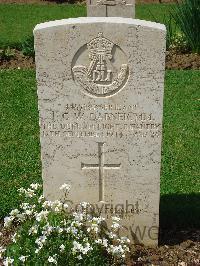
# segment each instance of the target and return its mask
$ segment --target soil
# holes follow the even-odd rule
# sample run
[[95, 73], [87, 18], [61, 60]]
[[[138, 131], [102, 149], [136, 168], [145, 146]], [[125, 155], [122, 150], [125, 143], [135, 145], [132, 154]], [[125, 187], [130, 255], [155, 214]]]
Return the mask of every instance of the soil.
[[157, 248], [145, 248], [141, 246], [137, 246], [136, 248], [135, 255], [134, 255], [132, 260], [128, 265], [132, 266], [133, 265], [140, 266], [155, 265], [170, 266], [174, 265], [183, 266], [195, 266], [200, 265], [200, 242], [195, 242], [188, 240], [184, 242], [183, 242], [179, 245], [173, 246], [163, 245], [165, 246], [160, 246]]
[[[183, 53], [179, 53], [173, 50], [166, 52], [166, 69], [187, 69], [200, 70], [200, 54]], [[21, 52], [17, 50], [13, 50], [14, 54], [15, 54], [14, 57], [9, 60], [0, 60], [0, 69], [19, 69], [30, 68], [34, 69], [35, 67], [35, 63], [32, 57], [24, 56]]]
[[15, 50], [11, 50], [14, 51], [14, 57], [7, 60], [4, 60], [0, 59], [0, 69], [16, 69], [33, 68], [31, 69], [35, 68], [35, 63], [32, 57], [24, 56], [21, 51]]
[[141, 246], [137, 245], [133, 251], [133, 255], [128, 265], [133, 266], [131, 265], [141, 266], [146, 265], [144, 266], [150, 265], [171, 266], [175, 265], [180, 266], [200, 266], [200, 230], [188, 230], [182, 231], [166, 230], [160, 234], [160, 245], [156, 248], [148, 248]]
[[199, 70], [200, 68], [200, 54], [190, 53], [181, 53], [173, 50], [166, 52], [166, 69], [188, 69]]

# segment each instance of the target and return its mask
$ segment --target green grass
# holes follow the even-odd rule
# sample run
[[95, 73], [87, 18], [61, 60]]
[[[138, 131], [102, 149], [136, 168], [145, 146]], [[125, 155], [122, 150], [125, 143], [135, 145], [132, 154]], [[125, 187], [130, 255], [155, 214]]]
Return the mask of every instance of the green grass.
[[9, 4], [0, 4], [0, 34], [1, 38], [0, 39], [0, 47], [9, 45], [14, 46], [18, 45], [30, 35], [32, 35], [32, 31], [36, 24], [47, 21], [73, 17], [86, 16], [86, 9], [84, 6], [70, 5], [29, 5], [23, 4], [25, 5]]
[[39, 148], [39, 128], [38, 123], [37, 100], [36, 96], [35, 73], [32, 71], [0, 71], [0, 81], [1, 101], [0, 105], [1, 115], [0, 123], [1, 127], [0, 134], [0, 184], [0, 217], [4, 216], [11, 208], [17, 206], [18, 200], [17, 189], [30, 183], [41, 179], [40, 149]]
[[200, 91], [199, 87], [200, 81], [200, 71], [167, 71], [166, 76], [165, 90], [164, 107], [164, 116], [163, 135], [161, 189], [160, 222], [162, 228], [166, 228], [179, 227], [183, 229], [193, 227], [200, 228], [200, 173], [199, 169], [200, 161], [200, 136], [199, 132], [200, 128], [199, 112], [200, 108]]
[[199, 170], [200, 156], [200, 138], [199, 134], [200, 126], [199, 114], [200, 106], [200, 92], [199, 88], [200, 80], [200, 71], [168, 71], [166, 75], [164, 110], [164, 135], [163, 139], [162, 182], [162, 194], [177, 193], [187, 193], [200, 192], [200, 174]]
[[[161, 227], [178, 226], [200, 226], [200, 197], [199, 193], [200, 189], [199, 166], [200, 151], [198, 106], [200, 102], [200, 94], [199, 90], [200, 78], [200, 71], [167, 71], [166, 76], [164, 110], [164, 124], [163, 147], [162, 164], [161, 187]], [[0, 171], [0, 217], [4, 216], [13, 208], [17, 206], [18, 202], [17, 189], [23, 186], [27, 186], [32, 182], [41, 181], [41, 169], [39, 139], [39, 134], [35, 72], [32, 70], [1, 70], [0, 75], [1, 114], [0, 147], [1, 164]]]
[[136, 18], [139, 19], [153, 21], [157, 20], [161, 23], [163, 23], [164, 16], [168, 16], [169, 12], [174, 4], [140, 4], [136, 5]]
[[[73, 17], [79, 17], [86, 16], [86, 7], [82, 5], [31, 5], [7, 4], [0, 4], [0, 47], [10, 46], [13, 47], [19, 47], [21, 42], [25, 40], [29, 35], [32, 35], [32, 31], [36, 24], [47, 21], [66, 18]], [[166, 4], [152, 4], [144, 5], [141, 4], [136, 6], [136, 17], [140, 19], [154, 20], [151, 13], [162, 22], [165, 13], [166, 15], [172, 5]]]

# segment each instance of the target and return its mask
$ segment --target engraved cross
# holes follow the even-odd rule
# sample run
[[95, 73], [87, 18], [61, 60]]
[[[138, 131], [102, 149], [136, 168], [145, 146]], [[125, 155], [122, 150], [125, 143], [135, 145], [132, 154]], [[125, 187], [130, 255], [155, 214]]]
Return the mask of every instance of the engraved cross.
[[120, 169], [121, 165], [121, 163], [119, 164], [105, 164], [104, 161], [104, 144], [106, 144], [102, 142], [98, 142], [98, 157], [99, 161], [98, 164], [89, 164], [81, 163], [81, 168], [84, 169], [98, 169], [99, 171], [99, 201], [103, 202], [104, 200], [104, 187], [105, 183], [104, 174], [104, 169], [108, 169], [106, 170], [113, 169]]

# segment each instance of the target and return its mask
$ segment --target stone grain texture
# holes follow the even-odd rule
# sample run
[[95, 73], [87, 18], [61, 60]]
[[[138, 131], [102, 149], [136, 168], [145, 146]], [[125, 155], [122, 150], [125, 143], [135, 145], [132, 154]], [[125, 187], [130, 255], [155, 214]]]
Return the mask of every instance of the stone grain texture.
[[59, 188], [64, 183], [68, 183], [72, 187], [68, 196], [74, 207], [77, 203], [85, 201], [91, 203], [93, 209], [109, 219], [115, 211], [122, 219], [123, 228], [119, 233], [128, 235], [133, 242], [153, 246], [157, 245], [159, 221], [160, 176], [163, 102], [165, 57], [165, 27], [160, 24], [124, 18], [79, 18], [50, 22], [37, 25], [34, 31], [35, 39], [36, 63], [40, 124], [41, 157], [43, 169], [44, 193], [47, 198], [52, 200], [64, 198]]

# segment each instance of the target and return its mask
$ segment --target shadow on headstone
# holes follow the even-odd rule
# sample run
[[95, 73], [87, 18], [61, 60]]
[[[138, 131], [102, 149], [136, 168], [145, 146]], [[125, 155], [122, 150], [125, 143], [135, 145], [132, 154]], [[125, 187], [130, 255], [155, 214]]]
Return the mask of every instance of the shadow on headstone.
[[178, 195], [176, 194], [162, 195], [160, 201], [160, 235], [159, 240], [160, 244], [178, 244], [184, 241], [189, 239], [194, 241], [200, 238], [200, 235], [198, 235], [200, 232], [200, 194], [194, 194], [182, 194]]

